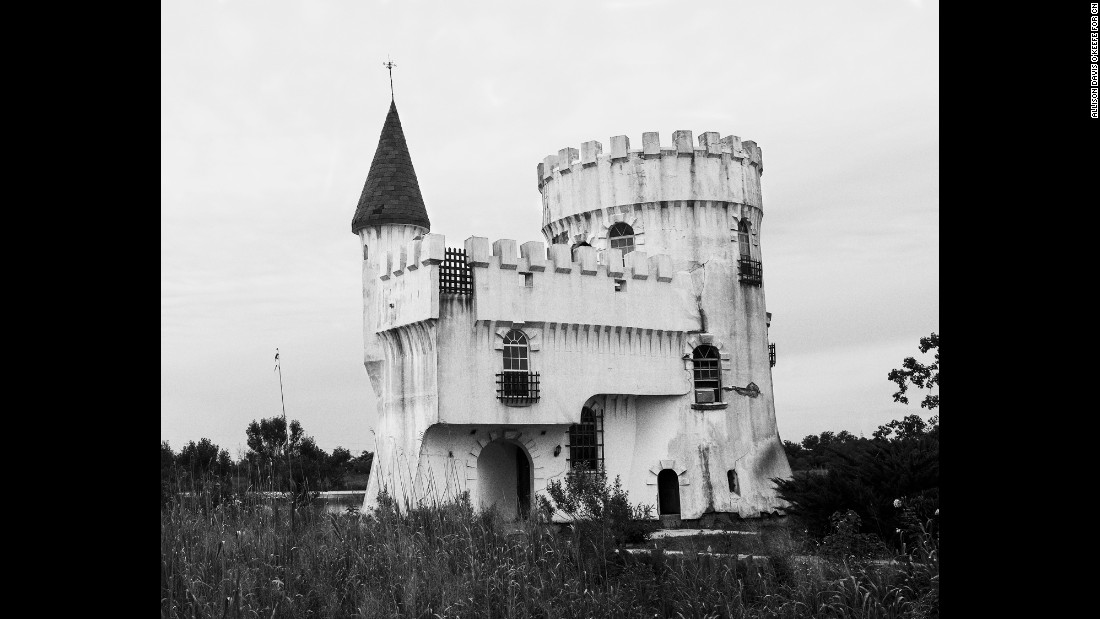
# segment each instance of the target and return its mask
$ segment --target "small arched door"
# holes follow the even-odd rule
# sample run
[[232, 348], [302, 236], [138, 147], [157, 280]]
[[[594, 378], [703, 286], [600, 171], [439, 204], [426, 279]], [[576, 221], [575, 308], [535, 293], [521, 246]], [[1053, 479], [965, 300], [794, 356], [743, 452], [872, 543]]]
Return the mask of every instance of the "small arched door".
[[524, 448], [509, 440], [498, 439], [484, 446], [477, 459], [478, 489], [478, 500], [481, 510], [495, 508], [505, 521], [513, 521], [526, 517], [530, 509], [532, 494], [532, 467], [530, 458]]
[[672, 469], [664, 469], [657, 475], [658, 495], [658, 507], [659, 515], [680, 515], [679, 483], [677, 474]]

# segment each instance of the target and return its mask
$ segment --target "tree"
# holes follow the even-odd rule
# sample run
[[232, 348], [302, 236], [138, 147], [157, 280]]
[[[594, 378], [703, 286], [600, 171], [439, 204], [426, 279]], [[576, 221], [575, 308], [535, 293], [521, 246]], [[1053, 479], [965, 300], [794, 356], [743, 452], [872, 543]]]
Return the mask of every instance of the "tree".
[[175, 466], [176, 456], [167, 441], [161, 441], [161, 455], [162, 459], [161, 468], [161, 506], [167, 504], [172, 498], [175, 488]]
[[317, 445], [314, 439], [306, 434], [298, 420], [291, 420], [288, 425], [283, 417], [272, 417], [250, 422], [246, 429], [248, 450], [246, 457], [250, 463], [257, 464], [260, 484], [272, 484], [271, 490], [292, 491], [297, 504], [307, 503], [313, 500], [320, 491], [341, 487], [350, 455], [348, 450], [338, 447], [331, 456]]
[[789, 479], [774, 479], [781, 497], [791, 503], [786, 512], [798, 519], [814, 537], [824, 537], [834, 528], [830, 517], [837, 512], [855, 511], [860, 517], [862, 531], [889, 539], [900, 524], [901, 512], [893, 505], [896, 499], [920, 501], [928, 506], [929, 511], [938, 507], [939, 457], [938, 437], [925, 432], [917, 436], [899, 438], [855, 441], [849, 451], [842, 451], [830, 446], [832, 459], [823, 475], [796, 475]]
[[[939, 499], [939, 465], [938, 416], [932, 416], [927, 423], [916, 414], [882, 425], [873, 434], [873, 439], [860, 439], [844, 431], [834, 435], [831, 431], [805, 437], [800, 445], [784, 443], [787, 453], [797, 455], [791, 469], [824, 468], [826, 473], [818, 475], [795, 474], [791, 479], [773, 479], [780, 496], [790, 503], [787, 512], [796, 518], [812, 536], [823, 537], [838, 529], [838, 516], [847, 536], [871, 532], [897, 544], [895, 533], [903, 527], [903, 519], [912, 516], [926, 518], [937, 512]], [[905, 359], [903, 368], [890, 371], [889, 379], [900, 386], [893, 399], [908, 404], [905, 393], [909, 385], [930, 390], [939, 384], [938, 334], [932, 333], [930, 337], [921, 339], [920, 348], [923, 354], [935, 349], [935, 362], [926, 365], [911, 358]], [[940, 396], [928, 394], [921, 404], [923, 408], [936, 409]]]
[[[274, 461], [286, 458], [288, 446], [287, 423], [284, 417], [263, 418], [258, 422], [254, 420], [246, 427], [247, 445], [250, 450], [249, 456], [259, 460], [258, 464], [270, 464]], [[304, 433], [300, 423], [296, 420], [290, 421], [289, 451], [291, 456], [297, 455], [300, 448]]]
[[783, 441], [784, 448], [790, 465], [793, 471], [828, 469], [837, 458], [837, 453], [851, 453], [868, 440], [857, 437], [845, 430], [839, 432], [825, 431], [818, 435], [808, 435], [802, 439], [801, 443], [796, 443], [789, 441]]
[[938, 439], [938, 416], [932, 416], [927, 423], [916, 414], [906, 416], [900, 420], [894, 420], [879, 427], [873, 434], [874, 439], [889, 440], [903, 440], [916, 439], [926, 436], [932, 436]]
[[[197, 442], [191, 441], [177, 454], [173, 454], [167, 442], [162, 442], [162, 498], [167, 488], [168, 499], [173, 499], [177, 492], [184, 492], [205, 507], [216, 505], [229, 498], [233, 492], [231, 473], [233, 464], [226, 450], [221, 449], [208, 438], [202, 438]], [[166, 476], [166, 464], [170, 467]]]
[[931, 395], [931, 390], [939, 384], [939, 337], [934, 331], [929, 337], [920, 339], [919, 348], [922, 353], [927, 353], [931, 350], [935, 350], [934, 357], [934, 362], [926, 365], [917, 361], [913, 356], [905, 358], [901, 369], [892, 369], [887, 378], [898, 385], [898, 391], [893, 394], [894, 402], [909, 403], [906, 393], [910, 384], [918, 388], [930, 390], [919, 406], [931, 410], [937, 408], [939, 404], [939, 394]]
[[184, 447], [176, 458], [176, 462], [185, 472], [197, 476], [201, 476], [209, 473], [216, 476], [223, 476], [228, 475], [232, 467], [232, 461], [226, 449], [221, 449], [208, 438], [201, 438], [199, 442], [191, 441]]
[[356, 474], [365, 474], [369, 476], [372, 466], [374, 454], [371, 452], [364, 450], [361, 454], [350, 462], [351, 471]]

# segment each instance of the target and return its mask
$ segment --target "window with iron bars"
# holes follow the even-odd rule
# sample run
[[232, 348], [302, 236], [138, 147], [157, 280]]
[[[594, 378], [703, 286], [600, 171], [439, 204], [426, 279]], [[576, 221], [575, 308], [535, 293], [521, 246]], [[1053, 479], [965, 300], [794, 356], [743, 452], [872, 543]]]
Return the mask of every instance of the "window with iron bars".
[[497, 385], [498, 399], [505, 403], [516, 404], [528, 404], [539, 400], [539, 375], [529, 371], [529, 349], [528, 340], [522, 331], [513, 329], [504, 336], [503, 357], [503, 371], [497, 375]]
[[762, 285], [762, 266], [760, 261], [753, 260], [748, 258], [743, 257], [738, 260], [739, 270], [739, 282], [743, 284], [758, 286]]
[[501, 402], [511, 405], [526, 405], [537, 403], [540, 399], [540, 374], [536, 372], [503, 372], [496, 374], [497, 384], [497, 397]]
[[768, 345], [769, 351], [769, 358], [771, 367], [774, 367], [776, 364], [776, 346], [773, 342]]
[[[709, 345], [700, 345], [693, 350], [693, 374], [696, 403], [716, 403], [721, 402], [720, 363], [720, 356], [717, 348]], [[712, 394], [713, 400], [708, 400], [707, 394]]]
[[603, 437], [603, 414], [587, 407], [583, 407], [580, 423], [572, 425], [568, 432], [569, 441], [568, 450], [568, 465], [571, 470], [580, 471], [595, 471], [604, 467]]
[[466, 253], [464, 249], [452, 248], [445, 248], [445, 260], [441, 263], [439, 283], [441, 293], [469, 295], [473, 292], [470, 269], [466, 261]]

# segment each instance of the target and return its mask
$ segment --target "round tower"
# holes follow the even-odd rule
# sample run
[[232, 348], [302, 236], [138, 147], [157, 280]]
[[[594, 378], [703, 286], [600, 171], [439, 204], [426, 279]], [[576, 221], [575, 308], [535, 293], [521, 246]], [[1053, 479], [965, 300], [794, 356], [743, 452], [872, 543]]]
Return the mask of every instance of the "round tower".
[[[736, 512], [749, 517], [784, 507], [769, 479], [792, 475], [776, 429], [768, 335], [769, 315], [766, 309], [760, 248], [762, 156], [757, 143], [732, 135], [721, 138], [717, 132], [703, 132], [694, 145], [691, 131], [673, 131], [671, 145], [661, 146], [658, 132], [643, 133], [641, 149], [633, 149], [627, 136], [612, 136], [608, 154], [600, 142], [590, 141], [547, 157], [536, 167], [543, 208], [542, 232], [549, 243], [586, 244], [596, 248], [600, 263], [607, 263], [609, 249], [671, 255], [674, 271], [688, 273], [700, 319], [700, 330], [687, 333], [683, 352], [686, 370], [692, 371], [692, 390], [685, 398], [680, 424], [700, 440], [697, 466], [706, 471], [710, 489], [700, 491], [708, 512]], [[699, 371], [709, 363], [699, 356], [715, 356], [714, 371]]]
[[392, 100], [382, 129], [374, 156], [351, 224], [352, 232], [359, 236], [363, 260], [364, 323], [365, 363], [377, 396], [382, 399], [381, 372], [382, 353], [378, 347], [376, 333], [380, 314], [374, 306], [379, 260], [389, 252], [398, 251], [414, 238], [430, 231], [430, 224], [394, 101]]

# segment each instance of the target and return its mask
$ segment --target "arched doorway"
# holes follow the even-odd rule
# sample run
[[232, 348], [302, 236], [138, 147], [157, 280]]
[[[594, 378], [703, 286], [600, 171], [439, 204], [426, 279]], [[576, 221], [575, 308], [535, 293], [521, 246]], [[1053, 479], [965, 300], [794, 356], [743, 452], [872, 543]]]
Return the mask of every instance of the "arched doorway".
[[680, 515], [679, 479], [677, 475], [672, 469], [665, 469], [660, 471], [657, 477], [658, 493], [658, 509], [659, 515]]
[[522, 447], [510, 441], [499, 439], [486, 445], [480, 452], [477, 462], [479, 507], [483, 510], [494, 508], [506, 520], [510, 521], [528, 517], [531, 508], [532, 470], [530, 457]]

